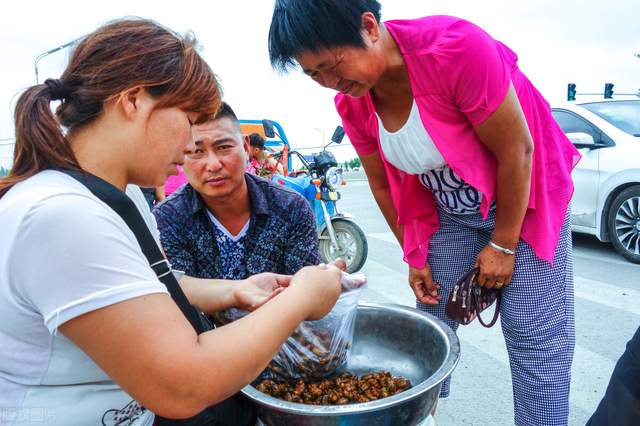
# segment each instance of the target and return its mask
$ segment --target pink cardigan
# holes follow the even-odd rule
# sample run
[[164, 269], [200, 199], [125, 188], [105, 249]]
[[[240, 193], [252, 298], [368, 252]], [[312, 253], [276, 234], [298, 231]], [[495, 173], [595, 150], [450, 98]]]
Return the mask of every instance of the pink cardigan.
[[[515, 88], [534, 142], [530, 198], [520, 237], [531, 246], [538, 257], [552, 263], [560, 232], [573, 191], [571, 171], [581, 157], [552, 117], [548, 103], [517, 67], [517, 56], [507, 47], [470, 22], [450, 16], [431, 16], [419, 19], [389, 21], [384, 24], [399, 47], [407, 68], [412, 90], [423, 124], [440, 152], [455, 173], [482, 193], [481, 214], [486, 218], [495, 193], [497, 167], [495, 158], [476, 136], [473, 126], [483, 122], [501, 105], [511, 82]], [[378, 123], [370, 93], [358, 99], [339, 93], [334, 100], [346, 132], [359, 155], [366, 155], [378, 151], [384, 163], [394, 205], [398, 214], [398, 224], [404, 228], [404, 258], [411, 266], [422, 268], [426, 262], [430, 237], [439, 227], [437, 210], [430, 192], [418, 182], [418, 177], [401, 171], [386, 161], [379, 146]]]

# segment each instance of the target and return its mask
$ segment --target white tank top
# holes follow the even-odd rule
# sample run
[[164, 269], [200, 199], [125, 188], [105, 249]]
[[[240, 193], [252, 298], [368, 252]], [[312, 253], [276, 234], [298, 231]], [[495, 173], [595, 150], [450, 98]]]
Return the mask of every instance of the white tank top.
[[422, 174], [429, 170], [437, 169], [443, 167], [446, 163], [425, 128], [420, 117], [417, 105], [414, 99], [409, 117], [403, 126], [397, 132], [390, 132], [386, 130], [379, 116], [376, 114], [379, 124], [379, 133], [382, 150], [387, 160], [397, 168], [411, 174]]
[[376, 114], [379, 124], [379, 135], [382, 151], [386, 159], [397, 168], [407, 173], [419, 175], [420, 182], [432, 192], [438, 205], [450, 213], [457, 214], [473, 214], [478, 212], [480, 208], [482, 197], [481, 193], [458, 177], [448, 165], [425, 128], [419, 113], [417, 105], [414, 99], [409, 117], [403, 126], [397, 132], [390, 132], [386, 130], [379, 116]]

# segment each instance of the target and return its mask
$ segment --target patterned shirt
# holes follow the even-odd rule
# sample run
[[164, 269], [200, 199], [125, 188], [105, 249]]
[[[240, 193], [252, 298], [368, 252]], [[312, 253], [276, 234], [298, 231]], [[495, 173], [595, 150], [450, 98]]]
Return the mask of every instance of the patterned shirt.
[[446, 211], [453, 214], [471, 214], [479, 212], [482, 198], [482, 194], [476, 189], [457, 176], [449, 166], [445, 166], [440, 168], [428, 171], [420, 176], [421, 183], [431, 191], [438, 205]]
[[[283, 186], [245, 172], [250, 201], [250, 222], [244, 241], [244, 252], [242, 256], [235, 256], [234, 262], [240, 266], [232, 272], [238, 280], [262, 272], [272, 272], [292, 275], [304, 266], [320, 263], [314, 215], [308, 203], [301, 195]], [[202, 199], [190, 184], [186, 184], [154, 208], [153, 212], [157, 220], [163, 247], [174, 269], [185, 271], [187, 275], [199, 278], [224, 278], [229, 271], [228, 253], [223, 250], [216, 236], [216, 228], [210, 219], [207, 208]]]

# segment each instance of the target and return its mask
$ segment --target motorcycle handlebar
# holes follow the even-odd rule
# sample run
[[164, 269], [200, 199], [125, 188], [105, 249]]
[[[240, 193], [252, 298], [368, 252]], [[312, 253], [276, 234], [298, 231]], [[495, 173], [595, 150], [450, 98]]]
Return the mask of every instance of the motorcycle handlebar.
[[[304, 156], [297, 151], [293, 150], [291, 151], [289, 151], [289, 155], [294, 155], [294, 154], [302, 161], [305, 166], [307, 166], [309, 165], [308, 161], [304, 158]], [[277, 159], [281, 158], [283, 156], [283, 152], [281, 151], [282, 152], [274, 153], [273, 156], [276, 160]]]

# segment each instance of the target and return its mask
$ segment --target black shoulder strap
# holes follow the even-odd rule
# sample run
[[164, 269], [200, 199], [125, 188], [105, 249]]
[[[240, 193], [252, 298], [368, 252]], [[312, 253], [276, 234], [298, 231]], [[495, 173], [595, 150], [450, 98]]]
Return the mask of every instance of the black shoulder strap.
[[86, 172], [63, 169], [56, 169], [70, 176], [84, 185], [98, 198], [111, 207], [124, 221], [134, 234], [147, 260], [159, 279], [167, 288], [173, 300], [194, 328], [199, 334], [207, 330], [203, 322], [202, 315], [188, 301], [172, 272], [169, 263], [162, 253], [134, 202], [124, 193], [109, 183], [98, 177]]

